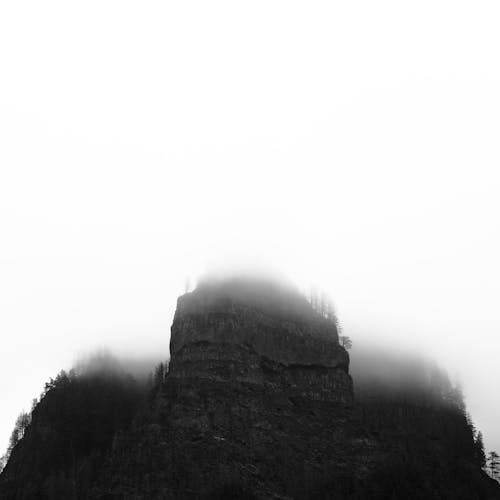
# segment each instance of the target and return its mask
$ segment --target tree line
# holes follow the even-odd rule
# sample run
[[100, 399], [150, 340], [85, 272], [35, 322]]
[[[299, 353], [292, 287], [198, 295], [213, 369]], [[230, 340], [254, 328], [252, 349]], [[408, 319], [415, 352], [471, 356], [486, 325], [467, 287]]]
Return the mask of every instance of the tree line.
[[324, 318], [332, 322], [335, 326], [338, 332], [340, 345], [348, 350], [352, 348], [352, 341], [350, 337], [342, 334], [343, 332], [343, 328], [339, 320], [334, 303], [330, 296], [323, 290], [319, 291], [314, 287], [311, 287], [309, 294], [307, 298], [313, 309]]

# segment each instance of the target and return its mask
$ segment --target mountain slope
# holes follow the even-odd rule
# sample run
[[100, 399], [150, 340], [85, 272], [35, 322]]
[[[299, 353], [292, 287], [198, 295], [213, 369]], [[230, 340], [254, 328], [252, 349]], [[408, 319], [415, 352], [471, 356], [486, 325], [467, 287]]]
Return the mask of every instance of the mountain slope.
[[[231, 280], [205, 283], [179, 299], [171, 333], [171, 359], [168, 370], [157, 369], [154, 386], [147, 388], [125, 377], [73, 379], [55, 383], [33, 412], [32, 423], [24, 438], [17, 444], [0, 479], [0, 497], [8, 500], [43, 499], [138, 499], [249, 498], [382, 500], [387, 499], [500, 499], [500, 487], [480, 470], [471, 428], [462, 407], [444, 383], [442, 391], [435, 391], [436, 384], [387, 384], [387, 377], [403, 380], [402, 372], [385, 360], [386, 378], [355, 369], [354, 386], [349, 371], [349, 355], [339, 344], [335, 322], [316, 312], [300, 294], [271, 282]], [[376, 366], [369, 355], [356, 366]], [[411, 379], [424, 374], [419, 368], [411, 371]]]

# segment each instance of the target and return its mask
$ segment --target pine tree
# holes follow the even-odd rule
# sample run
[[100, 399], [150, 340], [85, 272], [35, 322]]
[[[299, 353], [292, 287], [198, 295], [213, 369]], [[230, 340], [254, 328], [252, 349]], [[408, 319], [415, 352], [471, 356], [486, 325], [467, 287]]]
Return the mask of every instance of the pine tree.
[[163, 362], [162, 362], [158, 365], [157, 365], [154, 371], [153, 380], [153, 385], [155, 386], [159, 386], [163, 382], [165, 375], [165, 366]]
[[481, 468], [485, 467], [486, 463], [486, 459], [484, 447], [483, 436], [481, 431], [479, 431], [474, 441], [475, 455], [476, 460], [478, 464]]
[[340, 344], [347, 350], [351, 349], [352, 347], [352, 341], [350, 338], [350, 337], [344, 335], [339, 337]]
[[490, 451], [488, 454], [487, 461], [487, 468], [489, 472], [491, 477], [496, 478], [494, 479], [498, 478], [500, 471], [500, 458], [498, 454], [494, 451]]

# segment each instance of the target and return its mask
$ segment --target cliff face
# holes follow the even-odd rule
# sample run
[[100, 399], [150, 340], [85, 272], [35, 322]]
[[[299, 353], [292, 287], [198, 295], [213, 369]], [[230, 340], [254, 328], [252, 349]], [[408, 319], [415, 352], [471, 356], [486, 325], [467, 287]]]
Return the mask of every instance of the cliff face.
[[[316, 313], [304, 298], [259, 285], [242, 290], [239, 284], [223, 286], [204, 286], [179, 298], [171, 335], [171, 359], [167, 378], [158, 400], [157, 413], [159, 420], [168, 423], [173, 434], [187, 444], [192, 462], [190, 469], [198, 470], [201, 481], [216, 498], [232, 479], [261, 498], [284, 495], [291, 490], [298, 492], [303, 488], [304, 470], [309, 470], [311, 482], [315, 469], [344, 467], [342, 455], [350, 445], [345, 424], [352, 405], [353, 391], [348, 369], [349, 360], [347, 352], [339, 344], [335, 324]], [[276, 468], [276, 462], [288, 464], [286, 468]], [[200, 479], [188, 481], [190, 485], [200, 483]]]
[[171, 349], [170, 378], [182, 380], [196, 378], [217, 383], [252, 385], [257, 390], [279, 393], [282, 398], [290, 397], [346, 403], [352, 402], [352, 383], [348, 373], [349, 358], [347, 352], [339, 344], [335, 323], [315, 313], [304, 298], [294, 297], [295, 302], [291, 304], [283, 299], [277, 290], [263, 289], [260, 295], [257, 287], [250, 292], [237, 294], [228, 286], [221, 289], [213, 286], [206, 286], [179, 298], [171, 333]]

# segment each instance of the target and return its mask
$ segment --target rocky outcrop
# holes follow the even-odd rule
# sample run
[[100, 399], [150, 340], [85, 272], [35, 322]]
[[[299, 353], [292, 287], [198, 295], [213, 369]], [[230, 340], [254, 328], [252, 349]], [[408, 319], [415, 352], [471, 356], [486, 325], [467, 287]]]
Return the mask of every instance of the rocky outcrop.
[[[250, 490], [257, 498], [286, 497], [285, 492], [304, 488], [304, 470], [311, 481], [318, 469], [342, 468], [345, 464], [342, 457], [350, 445], [346, 435], [346, 424], [352, 403], [352, 382], [348, 372], [349, 359], [347, 352], [339, 345], [336, 324], [315, 312], [305, 298], [287, 288], [267, 282], [235, 282], [205, 284], [179, 298], [171, 333], [171, 359], [167, 378], [157, 401], [156, 416], [163, 429], [168, 424], [170, 433], [166, 440], [182, 441], [190, 456], [191, 485], [201, 483], [216, 498], [229, 483], [235, 482]], [[276, 468], [276, 462], [288, 464], [286, 468]]]
[[250, 384], [261, 390], [274, 391], [284, 398], [289, 396], [349, 403], [352, 399], [352, 383], [348, 373], [349, 358], [344, 348], [339, 345], [336, 324], [316, 313], [303, 297], [279, 286], [268, 283], [241, 283], [237, 281], [223, 284], [208, 284], [180, 297], [171, 332], [171, 361], [169, 378], [195, 378], [237, 384]]

